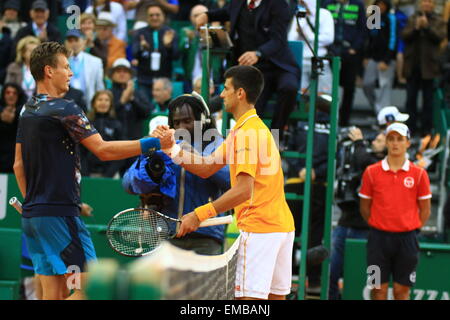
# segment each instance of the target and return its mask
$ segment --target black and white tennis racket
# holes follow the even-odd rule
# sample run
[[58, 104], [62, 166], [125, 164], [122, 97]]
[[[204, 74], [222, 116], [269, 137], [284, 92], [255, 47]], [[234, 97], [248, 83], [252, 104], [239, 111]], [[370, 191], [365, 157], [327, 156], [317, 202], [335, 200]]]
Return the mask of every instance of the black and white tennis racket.
[[[148, 254], [160, 246], [163, 241], [174, 238], [178, 230], [177, 225], [181, 224], [181, 220], [167, 216], [157, 211], [147, 208], [134, 208], [121, 211], [112, 218], [107, 227], [106, 233], [110, 246], [117, 252], [122, 255], [130, 257], [140, 257]], [[232, 216], [221, 217], [208, 219], [200, 223], [200, 227], [204, 227], [232, 223]]]

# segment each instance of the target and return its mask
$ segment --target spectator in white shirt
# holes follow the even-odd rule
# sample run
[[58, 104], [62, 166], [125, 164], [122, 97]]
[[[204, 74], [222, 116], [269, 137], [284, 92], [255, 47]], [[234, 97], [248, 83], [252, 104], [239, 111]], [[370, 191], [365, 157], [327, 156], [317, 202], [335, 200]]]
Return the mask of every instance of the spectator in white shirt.
[[[314, 44], [314, 33], [316, 14], [316, 0], [299, 0], [298, 4], [306, 8], [307, 13], [305, 18], [299, 18], [300, 31], [295, 16], [293, 20], [288, 35], [288, 41], [308, 41], [313, 48]], [[331, 14], [327, 9], [320, 8], [319, 14], [320, 22], [319, 29], [318, 56], [323, 58], [327, 53], [327, 46], [333, 43], [334, 39], [334, 22]], [[303, 59], [301, 85], [302, 92], [305, 92], [309, 87], [311, 79], [311, 66], [313, 54], [305, 43], [303, 47]], [[332, 76], [328, 61], [324, 61], [324, 65], [323, 74], [319, 76], [318, 92], [331, 94]]]

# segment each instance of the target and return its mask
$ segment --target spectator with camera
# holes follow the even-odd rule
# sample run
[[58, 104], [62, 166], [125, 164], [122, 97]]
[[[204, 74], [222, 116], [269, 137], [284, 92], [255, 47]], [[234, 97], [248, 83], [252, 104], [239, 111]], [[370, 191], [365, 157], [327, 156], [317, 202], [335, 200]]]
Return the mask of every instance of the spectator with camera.
[[[175, 163], [162, 152], [158, 151], [147, 157], [141, 156], [124, 175], [124, 185], [129, 192], [136, 194], [141, 194], [141, 198], [150, 206], [156, 206], [162, 213], [175, 218], [180, 218], [206, 202], [216, 199], [225, 191], [230, 188], [230, 176], [228, 166], [224, 167], [207, 179], [201, 178], [187, 171]], [[176, 130], [176, 134], [181, 140], [180, 145], [183, 149], [209, 156], [224, 140], [215, 127], [215, 123], [209, 112], [208, 107], [197, 96], [189, 95], [182, 95], [171, 101], [169, 105], [169, 125]], [[188, 234], [182, 238], [171, 239], [172, 244], [187, 250], [192, 250], [199, 254], [208, 255], [216, 255], [221, 253], [224, 236], [224, 225], [200, 228], [195, 232]], [[210, 142], [202, 138], [206, 132], [210, 136], [216, 137]], [[194, 136], [196, 132], [201, 132], [201, 136]], [[155, 194], [159, 194], [159, 199]]]
[[330, 275], [329, 300], [336, 300], [341, 298], [338, 282], [343, 275], [345, 244], [346, 239], [363, 239], [367, 238], [369, 228], [367, 224], [361, 216], [359, 209], [359, 199], [357, 194], [361, 181], [362, 173], [366, 167], [381, 160], [385, 157], [386, 153], [385, 134], [380, 132], [371, 143], [370, 148], [368, 148], [368, 144], [359, 128], [353, 127], [347, 130], [348, 134], [346, 140], [352, 143], [344, 145], [340, 143], [339, 147], [339, 155], [345, 159], [338, 159], [339, 164], [337, 169], [338, 185], [336, 197], [336, 202], [341, 211], [341, 216], [336, 227], [332, 233], [332, 246], [330, 264]]
[[[406, 109], [410, 117], [408, 124], [412, 132], [419, 130], [423, 134], [431, 133], [433, 125], [432, 108], [434, 88], [434, 80], [441, 75], [440, 56], [440, 44], [446, 37], [447, 28], [442, 18], [434, 12], [435, 4], [435, 0], [421, 0], [419, 10], [409, 18], [407, 25], [403, 30], [401, 34], [405, 43], [404, 65], [403, 72], [407, 80], [407, 96]], [[422, 111], [418, 112], [417, 108], [418, 96], [419, 91], [422, 91], [423, 101]]]

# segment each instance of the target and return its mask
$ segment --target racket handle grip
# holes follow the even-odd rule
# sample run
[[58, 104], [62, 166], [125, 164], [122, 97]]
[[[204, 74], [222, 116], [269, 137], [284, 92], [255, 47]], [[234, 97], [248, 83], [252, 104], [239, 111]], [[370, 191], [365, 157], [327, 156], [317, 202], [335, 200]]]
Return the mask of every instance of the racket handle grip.
[[204, 221], [200, 223], [200, 227], [204, 227], [211, 226], [226, 224], [230, 224], [233, 222], [233, 218], [231, 215], [227, 215], [227, 216], [215, 218], [211, 218]]
[[22, 205], [20, 201], [15, 197], [13, 197], [9, 200], [9, 204], [15, 208], [21, 215], [22, 213]]

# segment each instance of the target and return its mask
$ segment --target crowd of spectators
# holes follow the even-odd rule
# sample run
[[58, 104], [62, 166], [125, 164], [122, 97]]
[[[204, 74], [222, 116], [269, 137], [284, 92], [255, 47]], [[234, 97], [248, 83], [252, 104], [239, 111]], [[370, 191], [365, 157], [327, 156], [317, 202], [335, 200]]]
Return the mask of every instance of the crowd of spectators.
[[[295, 96], [298, 89], [307, 94], [312, 76], [313, 52], [305, 45], [303, 49], [302, 66], [296, 65], [287, 45], [287, 40], [302, 40], [313, 44], [316, 18], [316, 0], [287, 0], [288, 5], [267, 1], [279, 13], [269, 22], [259, 10], [260, 1], [247, 0], [248, 10], [237, 11], [243, 1], [169, 0], [83, 0], [37, 1], [8, 0], [0, 4], [0, 55], [0, 85], [15, 84], [28, 99], [35, 92], [35, 83], [31, 75], [29, 63], [31, 51], [41, 42], [50, 41], [63, 42], [74, 53], [69, 60], [72, 71], [71, 88], [66, 97], [75, 100], [86, 113], [93, 111], [92, 101], [96, 94], [106, 89], [112, 91], [114, 116], [119, 121], [122, 139], [134, 139], [148, 133], [148, 124], [154, 115], [167, 117], [167, 104], [178, 94], [191, 92], [202, 75], [200, 38], [198, 28], [206, 11], [210, 23], [227, 27], [235, 47], [226, 60], [211, 58], [213, 103], [220, 108], [221, 73], [227, 65], [251, 63], [263, 70], [267, 86], [257, 104], [258, 112], [263, 113], [276, 90], [277, 108], [272, 123], [272, 128], [286, 130], [287, 117], [295, 107]], [[437, 79], [443, 75], [441, 85], [448, 88], [448, 71], [443, 70], [445, 52], [448, 48], [448, 22], [450, 6], [442, 7], [442, 14], [435, 13], [436, 0], [410, 1], [404, 0], [325, 0], [320, 11], [319, 48], [316, 57], [341, 56], [340, 84], [343, 88], [339, 118], [341, 127], [349, 124], [358, 76], [367, 99], [375, 114], [382, 108], [390, 104], [393, 85], [406, 88], [407, 98], [404, 104], [411, 118], [408, 124], [414, 133], [429, 133], [432, 129], [430, 109]], [[319, 78], [319, 92], [331, 94], [332, 75], [329, 60], [324, 58]], [[66, 8], [76, 4], [80, 10], [78, 29], [64, 29], [60, 23], [71, 18]], [[380, 25], [376, 28], [368, 28], [368, 5], [378, 6], [381, 14]], [[417, 93], [421, 90], [424, 96], [422, 111], [417, 110]], [[257, 25], [253, 31], [247, 23], [253, 11]], [[297, 18], [297, 5], [306, 8], [306, 17]], [[181, 90], [175, 90], [174, 82], [182, 83]], [[87, 167], [84, 174], [89, 175], [93, 173]], [[2, 103], [1, 110], [8, 107]]]

